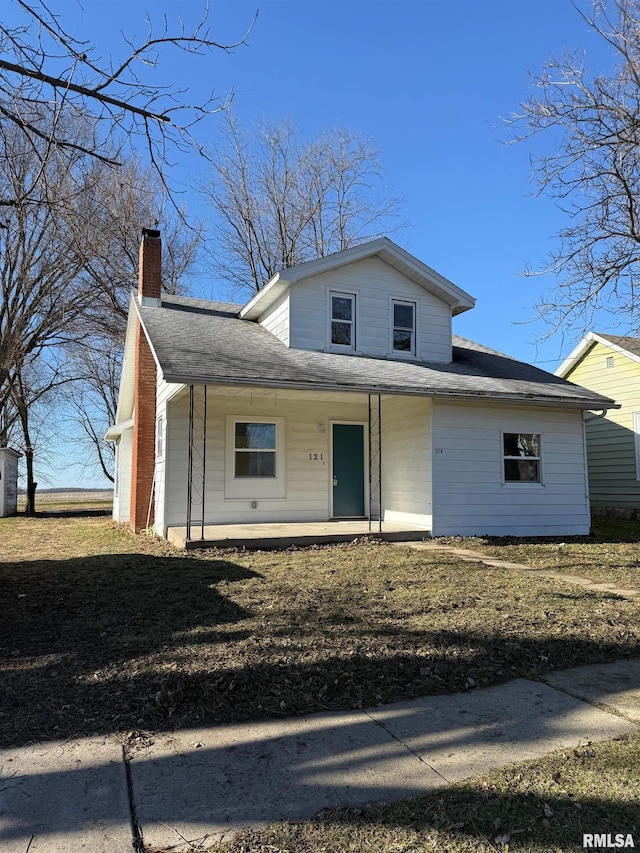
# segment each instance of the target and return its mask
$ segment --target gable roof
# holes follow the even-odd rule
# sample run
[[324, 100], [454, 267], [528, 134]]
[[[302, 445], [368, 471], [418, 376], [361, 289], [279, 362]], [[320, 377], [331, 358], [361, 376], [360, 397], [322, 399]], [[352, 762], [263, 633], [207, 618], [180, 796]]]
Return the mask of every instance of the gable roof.
[[171, 383], [233, 385], [308, 390], [340, 391], [505, 400], [589, 408], [609, 408], [615, 405], [612, 400], [476, 343], [454, 336], [453, 363], [395, 361], [391, 359], [302, 350], [289, 348], [259, 324], [242, 318], [239, 305], [164, 295], [161, 309], [134, 304], [164, 379]]
[[354, 247], [279, 271], [270, 280], [241, 310], [240, 315], [242, 319], [257, 320], [286, 292], [291, 285], [301, 280], [366, 258], [377, 257], [419, 285], [437, 296], [450, 306], [454, 315], [461, 313], [474, 307], [475, 299], [463, 290], [386, 237], [382, 237]]
[[635, 361], [640, 363], [640, 338], [636, 337], [619, 336], [599, 333], [589, 332], [555, 371], [555, 375], [562, 377], [568, 376], [590, 349], [598, 343]]

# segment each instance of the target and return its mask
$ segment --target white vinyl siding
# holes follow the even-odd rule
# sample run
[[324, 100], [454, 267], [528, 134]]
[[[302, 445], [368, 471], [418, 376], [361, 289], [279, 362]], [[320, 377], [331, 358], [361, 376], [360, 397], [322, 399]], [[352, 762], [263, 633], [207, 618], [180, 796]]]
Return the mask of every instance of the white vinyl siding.
[[[207, 424], [207, 456], [205, 517], [206, 523], [240, 523], [280, 521], [326, 521], [330, 516], [329, 500], [330, 492], [329, 421], [337, 416], [342, 420], [365, 421], [368, 415], [367, 398], [363, 395], [342, 394], [322, 395], [323, 400], [304, 392], [270, 392], [263, 389], [250, 389], [237, 393], [221, 388], [209, 388]], [[226, 416], [241, 418], [283, 418], [286, 424], [284, 467], [286, 479], [286, 492], [283, 498], [263, 498], [257, 491], [240, 499], [229, 499], [225, 497], [226, 457]], [[169, 417], [167, 423], [167, 485], [166, 526], [183, 526], [185, 522], [188, 460], [188, 394], [169, 402]], [[194, 524], [199, 521], [199, 506], [193, 509]], [[195, 477], [201, 477], [201, 468], [195, 465]]]
[[[154, 530], [157, 535], [164, 535], [166, 528], [164, 517], [165, 511], [166, 469], [168, 452], [167, 437], [169, 418], [168, 406], [172, 397], [181, 391], [184, 386], [174, 383], [167, 383], [160, 375], [159, 370], [156, 386], [156, 456], [154, 478]], [[162, 456], [158, 456], [158, 426], [160, 422], [160, 437], [162, 445]]]
[[289, 346], [289, 294], [286, 293], [273, 305], [271, 309], [260, 318], [259, 323], [287, 346]]
[[[582, 412], [528, 407], [490, 405], [436, 401], [433, 405], [433, 535], [506, 535], [527, 536], [588, 534], [590, 525], [582, 419]], [[544, 483], [513, 484], [503, 482], [503, 432], [540, 434], [544, 469]]]
[[382, 423], [383, 427], [382, 450], [383, 521], [407, 524], [419, 528], [430, 529], [432, 509], [431, 498], [431, 399], [419, 397], [393, 397], [383, 397], [382, 408]]
[[131, 472], [133, 427], [123, 431], [116, 445], [116, 458], [118, 487], [116, 496], [114, 492], [113, 515], [114, 521], [121, 523], [129, 522], [130, 512]]
[[369, 258], [311, 277], [292, 286], [289, 292], [290, 308], [290, 347], [321, 351], [331, 348], [328, 319], [328, 294], [333, 291], [355, 295], [357, 306], [357, 351], [365, 355], [394, 358], [394, 353], [390, 345], [390, 329], [393, 323], [391, 299], [415, 303], [417, 319], [416, 338], [418, 346], [416, 357], [424, 361], [451, 362], [451, 314], [449, 306], [417, 284], [377, 258]]
[[[205, 523], [212, 524], [290, 521], [295, 522], [328, 520], [331, 516], [331, 421], [367, 423], [368, 396], [348, 393], [270, 392], [264, 389], [226, 389], [209, 387], [208, 392]], [[384, 518], [428, 529], [430, 522], [430, 402], [426, 398], [383, 397], [382, 410], [383, 498]], [[285, 426], [283, 462], [287, 488], [281, 498], [261, 497], [257, 486], [252, 493], [250, 480], [245, 481], [247, 491], [241, 498], [231, 499], [224, 493], [229, 461], [228, 420], [244, 419], [248, 422], [262, 418], [276, 423], [281, 418]], [[165, 457], [167, 482], [165, 526], [184, 526], [186, 513], [186, 489], [188, 465], [188, 393], [169, 401], [168, 408]], [[200, 522], [201, 503], [192, 508], [194, 525]], [[201, 468], [196, 460], [193, 474], [197, 484], [201, 482]]]

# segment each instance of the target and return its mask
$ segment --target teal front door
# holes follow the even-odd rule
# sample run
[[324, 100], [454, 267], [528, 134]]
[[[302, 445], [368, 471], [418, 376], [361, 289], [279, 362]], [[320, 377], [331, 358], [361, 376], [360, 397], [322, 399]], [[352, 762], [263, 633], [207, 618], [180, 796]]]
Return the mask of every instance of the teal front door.
[[363, 517], [365, 513], [364, 484], [364, 426], [356, 424], [333, 424], [333, 517]]

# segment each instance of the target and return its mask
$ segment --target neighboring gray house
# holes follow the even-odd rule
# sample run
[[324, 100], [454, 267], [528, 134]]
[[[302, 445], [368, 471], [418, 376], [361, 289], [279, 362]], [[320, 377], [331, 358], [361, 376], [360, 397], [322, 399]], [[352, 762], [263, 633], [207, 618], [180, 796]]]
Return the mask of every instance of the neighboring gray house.
[[475, 343], [452, 335], [452, 317], [474, 307], [473, 298], [385, 237], [281, 272], [244, 306], [161, 295], [159, 232], [145, 231], [142, 246], [139, 296], [132, 297], [117, 418], [107, 437], [117, 442], [117, 476], [114, 518], [140, 530], [152, 519], [158, 536], [186, 526], [270, 522], [316, 522], [339, 518], [375, 518], [376, 523], [425, 534], [567, 535], [588, 533], [590, 525], [582, 410], [613, 405], [613, 401]]

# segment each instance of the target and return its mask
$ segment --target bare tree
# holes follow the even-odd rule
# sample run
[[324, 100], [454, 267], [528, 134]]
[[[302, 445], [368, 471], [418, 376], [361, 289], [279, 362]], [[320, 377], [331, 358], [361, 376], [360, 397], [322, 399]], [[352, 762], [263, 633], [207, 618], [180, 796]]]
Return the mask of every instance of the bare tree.
[[[248, 31], [234, 44], [223, 44], [215, 39], [208, 23], [208, 6], [204, 7], [201, 20], [189, 30], [181, 21], [175, 30], [171, 29], [166, 14], [157, 30], [149, 17], [147, 36], [140, 40], [123, 40], [123, 56], [104, 59], [94, 44], [77, 39], [68, 32], [60, 18], [41, 0], [15, 0], [24, 17], [24, 23], [8, 26], [0, 21], [0, 120], [13, 125], [44, 165], [53, 152], [74, 158], [81, 152], [110, 165], [118, 164], [133, 147], [141, 146], [162, 181], [166, 184], [166, 168], [172, 155], [188, 150], [203, 151], [193, 135], [194, 127], [205, 117], [225, 107], [231, 96], [221, 100], [213, 95], [202, 103], [189, 103], [184, 92], [159, 76], [160, 55], [163, 51], [178, 50], [195, 59], [209, 57], [215, 51], [229, 52], [246, 42]], [[64, 118], [71, 114], [88, 119], [92, 135], [81, 141], [69, 137], [64, 130]], [[23, 195], [1, 195], [0, 204], [13, 205], [28, 199], [41, 202], [44, 185], [42, 180], [22, 189]]]
[[8, 378], [9, 398], [5, 402], [5, 411], [13, 419], [15, 442], [23, 452], [26, 471], [26, 497], [25, 514], [34, 516], [37, 483], [34, 476], [35, 472], [34, 463], [38, 455], [42, 455], [47, 442], [42, 440], [42, 414], [50, 415], [55, 404], [55, 391], [72, 380], [63, 375], [53, 360], [45, 360], [37, 356], [31, 355], [13, 365]]
[[228, 111], [224, 117], [223, 143], [212, 155], [212, 175], [203, 192], [214, 213], [212, 241], [214, 258], [220, 273], [239, 289], [257, 291], [279, 270], [310, 259], [338, 251], [395, 230], [400, 200], [386, 192], [378, 151], [370, 141], [349, 130], [341, 129], [325, 133], [308, 144], [300, 139], [290, 119], [261, 121], [252, 132], [246, 131]]
[[[168, 290], [177, 290], [179, 279], [193, 261], [199, 241], [198, 229], [183, 229], [181, 219], [170, 207], [169, 214], [157, 174], [132, 162], [114, 168], [76, 150], [74, 158], [49, 156], [45, 169], [14, 125], [0, 123], [0, 189], [24, 198], [23, 189], [44, 180], [53, 195], [50, 204], [33, 204], [28, 200], [5, 208], [0, 217], [0, 418], [6, 438], [10, 429], [20, 427], [27, 465], [29, 509], [34, 510], [35, 490], [33, 475], [34, 444], [29, 426], [33, 406], [43, 405], [57, 387], [73, 382], [74, 390], [66, 395], [106, 474], [109, 470], [109, 459], [101, 437], [112, 418], [129, 295], [137, 263], [140, 222], [163, 222], [168, 241], [164, 270]], [[86, 138], [84, 122], [75, 127], [69, 121], [66, 132], [82, 142]]]
[[[63, 210], [52, 205], [35, 205], [24, 203], [6, 208], [0, 220], [0, 397], [6, 393], [6, 385], [11, 370], [48, 349], [64, 342], [74, 321], [83, 314], [87, 300], [86, 290], [81, 281], [82, 260], [78, 255], [75, 235]], [[42, 167], [25, 148], [20, 133], [11, 125], [0, 123], [0, 193], [22, 196], [24, 188], [34, 185], [34, 172], [43, 175]], [[66, 159], [50, 158], [45, 168], [47, 184], [62, 197], [72, 197], [80, 191], [82, 164]]]
[[67, 388], [64, 397], [74, 420], [81, 430], [80, 442], [87, 447], [90, 468], [95, 468], [108, 480], [114, 483], [114, 445], [104, 440], [106, 429], [115, 422], [122, 361], [122, 342], [105, 337], [93, 337], [90, 346], [77, 347], [71, 352], [68, 373], [76, 378]]
[[183, 227], [183, 216], [175, 213], [154, 171], [132, 160], [114, 170], [94, 162], [90, 179], [78, 202], [74, 215], [78, 251], [82, 265], [81, 278], [88, 297], [83, 315], [74, 325], [76, 336], [65, 345], [67, 374], [76, 379], [63, 393], [98, 470], [109, 480], [113, 480], [113, 445], [104, 441], [104, 433], [115, 417], [130, 293], [135, 282], [140, 240], [140, 223], [161, 225], [163, 236], [163, 292], [178, 293], [183, 289], [184, 278], [193, 270], [201, 243], [201, 228], [195, 223], [189, 228]]
[[558, 246], [541, 270], [528, 272], [555, 275], [557, 286], [538, 306], [539, 314], [548, 322], [550, 335], [562, 326], [582, 332], [593, 325], [595, 311], [607, 311], [625, 319], [634, 329], [640, 328], [640, 302], [638, 284], [640, 265], [640, 0], [605, 0], [580, 13], [594, 33], [610, 47], [615, 67], [611, 73], [591, 73], [583, 56], [573, 53], [549, 60], [539, 75], [532, 77], [533, 94], [507, 122], [515, 131], [515, 141], [542, 135], [549, 153], [537, 155], [532, 161], [539, 192], [552, 196], [567, 215], [569, 224], [559, 233]]

